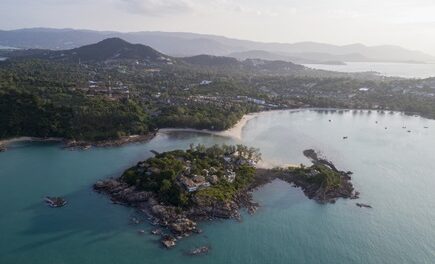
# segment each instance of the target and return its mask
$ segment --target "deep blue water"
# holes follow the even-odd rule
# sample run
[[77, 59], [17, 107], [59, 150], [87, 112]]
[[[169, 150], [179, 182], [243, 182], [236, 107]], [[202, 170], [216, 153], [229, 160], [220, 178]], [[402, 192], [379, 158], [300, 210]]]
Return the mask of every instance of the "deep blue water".
[[[329, 263], [333, 264], [366, 263], [435, 263], [435, 165], [433, 153], [435, 146], [435, 121], [397, 114], [356, 111], [315, 111], [306, 110], [264, 113], [247, 123], [243, 130], [243, 143], [260, 148], [266, 162], [275, 165], [290, 163], [309, 163], [302, 155], [303, 149], [312, 148], [319, 150], [341, 169], [354, 171], [353, 183], [361, 193], [360, 201], [373, 205], [372, 210], [355, 207], [355, 201], [339, 200], [335, 205], [321, 205], [307, 199], [302, 192], [281, 181], [276, 181], [258, 190], [254, 196], [262, 206], [254, 216], [244, 215], [241, 223], [232, 220], [202, 223], [203, 233], [181, 241], [175, 250], [161, 249], [155, 236], [137, 234], [138, 229], [152, 230], [148, 224], [132, 225], [128, 221], [132, 216], [139, 217], [135, 210], [111, 204], [108, 198], [92, 191], [91, 186], [98, 179], [119, 175], [123, 170], [141, 160], [151, 156], [150, 149], [161, 151], [188, 147], [190, 143], [218, 144], [236, 142], [232, 139], [199, 133], [181, 132], [160, 134], [149, 143], [135, 144], [117, 148], [100, 148], [87, 151], [68, 151], [53, 143], [17, 143], [8, 151], [0, 154], [0, 264], [41, 263], [241, 263]], [[46, 195], [65, 196], [69, 206], [59, 209], [48, 208], [41, 200]], [[190, 257], [183, 254], [187, 249], [205, 244], [211, 245], [212, 250], [208, 256]]]

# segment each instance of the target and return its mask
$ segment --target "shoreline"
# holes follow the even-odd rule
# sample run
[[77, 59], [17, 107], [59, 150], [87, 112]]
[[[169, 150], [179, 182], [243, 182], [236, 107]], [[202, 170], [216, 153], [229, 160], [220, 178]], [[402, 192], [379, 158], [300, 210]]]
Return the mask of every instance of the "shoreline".
[[113, 147], [120, 146], [133, 143], [149, 141], [156, 136], [156, 132], [143, 135], [134, 135], [123, 137], [118, 139], [98, 141], [85, 141], [54, 137], [43, 138], [37, 137], [18, 137], [7, 139], [0, 140], [0, 148], [5, 150], [12, 144], [20, 142], [58, 142], [63, 144], [63, 148], [74, 150], [77, 149], [81, 149], [85, 150], [94, 147]]
[[[112, 147], [120, 146], [132, 143], [143, 142], [151, 140], [159, 133], [174, 132], [186, 132], [203, 133], [212, 135], [232, 138], [238, 140], [242, 140], [243, 134], [243, 129], [247, 124], [250, 121], [263, 115], [275, 112], [295, 112], [304, 110], [317, 111], [323, 110], [326, 111], [365, 111], [388, 112], [423, 118], [430, 120], [435, 120], [418, 113], [411, 113], [403, 111], [393, 110], [368, 109], [348, 108], [327, 108], [310, 107], [306, 108], [295, 108], [283, 109], [269, 110], [245, 114], [234, 126], [226, 130], [219, 131], [215, 131], [207, 129], [183, 128], [163, 128], [159, 129], [155, 132], [151, 132], [145, 135], [134, 135], [112, 140], [111, 139], [100, 141], [77, 141], [69, 139], [54, 137], [44, 138], [25, 136], [6, 139], [0, 139], [0, 149], [6, 150], [9, 145], [18, 142], [51, 142], [64, 142], [66, 147], [66, 148], [77, 149], [87, 149], [91, 147]], [[271, 168], [263, 164], [260, 168]], [[288, 164], [292, 167], [297, 167], [300, 165]], [[138, 137], [142, 139], [133, 139]], [[282, 166], [288, 166], [286, 164]]]
[[233, 138], [238, 140], [242, 140], [243, 129], [248, 122], [262, 115], [270, 113], [279, 112], [295, 111], [304, 110], [304, 108], [299, 108], [295, 109], [286, 109], [272, 110], [256, 112], [245, 114], [235, 125], [228, 129], [220, 131], [215, 131], [207, 129], [183, 128], [162, 128], [157, 131], [163, 133], [168, 132], [190, 132], [210, 134], [213, 135]]
[[54, 137], [45, 138], [33, 137], [14, 137], [16, 138], [4, 139], [0, 140], [0, 146], [4, 146], [6, 147], [11, 144], [21, 142], [61, 142], [65, 140], [66, 139]]

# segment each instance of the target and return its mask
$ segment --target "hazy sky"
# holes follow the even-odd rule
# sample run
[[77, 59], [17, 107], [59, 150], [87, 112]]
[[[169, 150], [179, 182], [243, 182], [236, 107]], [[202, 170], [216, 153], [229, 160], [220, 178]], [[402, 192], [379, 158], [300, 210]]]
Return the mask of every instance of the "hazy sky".
[[215, 34], [238, 38], [272, 42], [316, 41], [337, 44], [363, 43], [369, 45], [394, 44], [435, 54], [435, 0], [265, 0], [129, 0], [0, 0], [0, 29], [13, 29], [27, 27], [66, 27], [88, 29], [126, 31], [147, 31], [152, 30], [193, 32]]

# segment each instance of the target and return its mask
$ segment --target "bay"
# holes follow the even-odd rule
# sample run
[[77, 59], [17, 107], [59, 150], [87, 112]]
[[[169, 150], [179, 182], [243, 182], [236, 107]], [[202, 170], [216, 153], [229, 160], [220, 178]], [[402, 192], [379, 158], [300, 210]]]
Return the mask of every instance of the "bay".
[[[301, 110], [259, 113], [243, 127], [241, 140], [204, 133], [181, 131], [159, 133], [151, 142], [114, 148], [97, 148], [86, 151], [69, 151], [54, 143], [16, 143], [6, 152], [0, 154], [0, 264], [37, 263], [254, 263], [433, 263], [435, 254], [435, 165], [432, 152], [435, 147], [435, 121], [396, 113], [334, 110]], [[123, 170], [152, 155], [150, 150], [163, 151], [188, 147], [190, 143], [203, 144], [241, 143], [260, 148], [266, 165], [271, 166], [286, 164], [310, 163], [302, 154], [303, 149], [312, 148], [320, 151], [340, 168], [354, 172], [352, 181], [361, 195], [360, 201], [374, 206], [371, 210], [358, 208], [352, 200], [340, 200], [334, 205], [320, 205], [306, 198], [301, 191], [278, 180], [259, 189], [253, 196], [262, 205], [254, 217], [244, 213], [242, 223], [230, 220], [200, 223], [203, 233], [182, 240], [174, 250], [161, 249], [157, 238], [147, 234], [151, 227], [146, 222], [132, 226], [128, 220], [132, 217], [142, 217], [132, 209], [111, 204], [108, 198], [92, 191], [91, 185], [99, 179], [119, 176]], [[46, 195], [64, 196], [70, 202], [66, 207], [59, 209], [48, 208], [41, 200]], [[186, 256], [185, 251], [206, 244], [213, 248], [208, 256], [197, 257]], [[138, 229], [146, 229], [146, 234], [138, 235]]]

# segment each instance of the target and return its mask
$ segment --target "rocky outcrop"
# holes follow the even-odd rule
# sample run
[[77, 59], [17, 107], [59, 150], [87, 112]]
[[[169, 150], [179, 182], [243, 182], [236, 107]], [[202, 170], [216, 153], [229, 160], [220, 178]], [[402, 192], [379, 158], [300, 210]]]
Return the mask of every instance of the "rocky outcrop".
[[[289, 169], [277, 169], [273, 170], [263, 169], [257, 169], [256, 176], [255, 187], [263, 185], [275, 179], [280, 179], [301, 188], [307, 197], [321, 203], [335, 203], [337, 199], [341, 198], [348, 199], [358, 199], [360, 194], [359, 192], [355, 191], [351, 179], [352, 172], [348, 171], [347, 172], [338, 170], [333, 163], [325, 159], [320, 158], [317, 152], [311, 149], [303, 151], [304, 155], [312, 161], [314, 165], [311, 167], [306, 167], [306, 170], [301, 168]], [[327, 170], [332, 173], [337, 183], [333, 185], [328, 185], [328, 180], [322, 181], [322, 179], [319, 181], [312, 179], [321, 172], [316, 170], [316, 165], [326, 167]]]
[[141, 203], [148, 201], [153, 195], [151, 192], [139, 191], [134, 187], [131, 187], [125, 183], [112, 179], [104, 181], [99, 181], [94, 184], [94, 189], [98, 191], [104, 192], [110, 195], [113, 201], [130, 204], [134, 204]]
[[197, 227], [197, 223], [187, 218], [180, 218], [178, 219], [169, 225], [170, 230], [174, 233], [180, 235], [189, 234], [195, 231]]
[[169, 249], [170, 248], [175, 247], [176, 245], [176, 243], [177, 239], [172, 236], [168, 235], [167, 235], [163, 236], [163, 237], [161, 241], [163, 245], [164, 246]]

